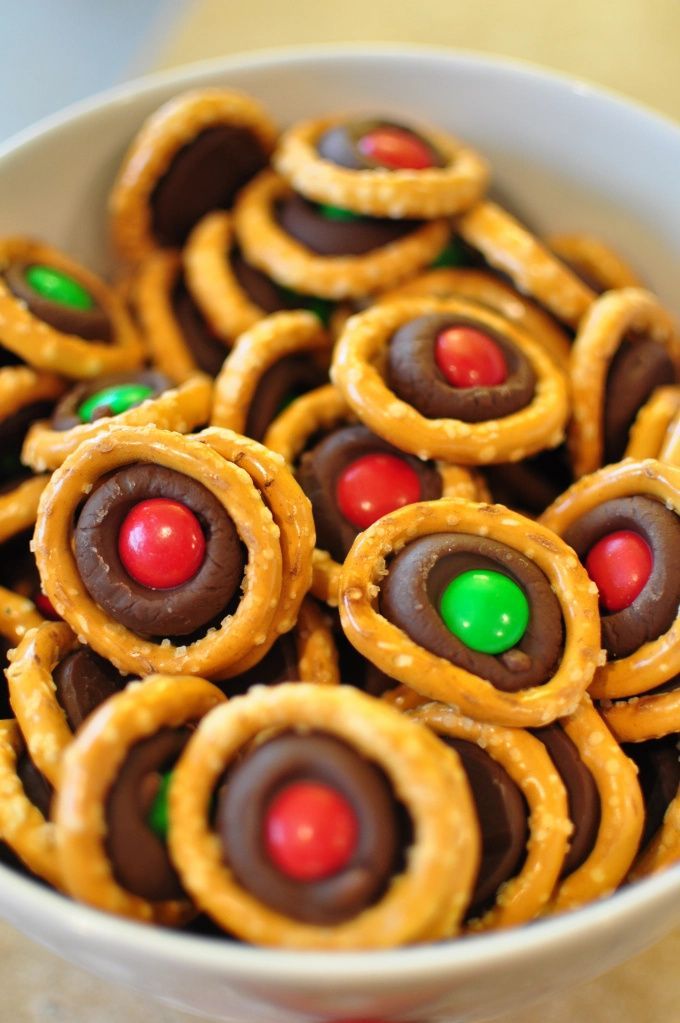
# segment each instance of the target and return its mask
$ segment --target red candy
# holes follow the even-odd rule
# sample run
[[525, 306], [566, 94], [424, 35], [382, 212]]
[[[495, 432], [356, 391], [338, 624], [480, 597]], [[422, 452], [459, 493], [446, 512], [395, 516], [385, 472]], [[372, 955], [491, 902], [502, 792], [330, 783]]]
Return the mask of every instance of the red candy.
[[647, 542], [636, 532], [623, 530], [611, 533], [601, 538], [589, 551], [585, 562], [588, 573], [598, 588], [601, 603], [608, 612], [619, 611], [629, 606], [639, 594], [647, 583], [653, 567], [653, 555]]
[[390, 126], [382, 126], [364, 135], [358, 142], [358, 148], [362, 155], [390, 169], [409, 169], [418, 170], [428, 168], [434, 165], [432, 152], [425, 142], [412, 133], [404, 129]]
[[37, 609], [44, 618], [53, 621], [61, 621], [61, 618], [54, 608], [50, 600], [45, 594], [41, 592], [35, 598], [35, 605]]
[[199, 521], [192, 511], [180, 502], [161, 498], [144, 500], [133, 507], [124, 520], [119, 532], [118, 543], [119, 556], [126, 571], [138, 583], [154, 589], [169, 589], [186, 583], [196, 574], [204, 560], [206, 543]]
[[482, 387], [492, 387], [501, 384], [506, 380], [508, 373], [507, 365], [501, 348], [489, 335], [473, 327], [460, 325], [448, 328], [438, 335], [435, 345], [435, 360], [441, 372], [452, 386], [459, 388]]
[[415, 470], [402, 458], [384, 453], [363, 455], [348, 465], [339, 476], [336, 487], [336, 501], [341, 514], [358, 529], [365, 529], [382, 516], [408, 504], [419, 501], [421, 496], [420, 480]]
[[355, 850], [358, 836], [358, 822], [351, 804], [335, 789], [323, 783], [301, 781], [291, 783], [274, 798], [267, 811], [264, 830], [266, 850], [271, 860], [281, 872], [295, 880], [313, 882], [332, 876], [346, 866]]

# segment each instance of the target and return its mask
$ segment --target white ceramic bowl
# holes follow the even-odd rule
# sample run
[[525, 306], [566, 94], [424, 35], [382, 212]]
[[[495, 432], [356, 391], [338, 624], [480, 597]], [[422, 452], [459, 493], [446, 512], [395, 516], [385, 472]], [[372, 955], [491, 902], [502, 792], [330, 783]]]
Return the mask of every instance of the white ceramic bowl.
[[[444, 51], [373, 46], [305, 49], [235, 58], [137, 82], [76, 107], [17, 137], [0, 151], [0, 234], [30, 233], [57, 244], [96, 267], [106, 269], [104, 200], [122, 152], [143, 118], [172, 95], [190, 86], [220, 84], [242, 87], [261, 99], [281, 123], [335, 109], [377, 111], [440, 123], [481, 148], [493, 161], [495, 189], [539, 230], [588, 230], [610, 240], [670, 306], [678, 306], [677, 274], [680, 263], [680, 128], [659, 116], [584, 85], [533, 68]], [[671, 928], [680, 915], [680, 869], [672, 870], [580, 911], [507, 932], [391, 952], [303, 954], [264, 950], [137, 925], [81, 907], [0, 867], [0, 910], [11, 922], [64, 957], [111, 980], [130, 985], [174, 1007], [231, 1023], [299, 1023], [324, 1020], [473, 1021], [510, 1011], [607, 970], [653, 943]]]

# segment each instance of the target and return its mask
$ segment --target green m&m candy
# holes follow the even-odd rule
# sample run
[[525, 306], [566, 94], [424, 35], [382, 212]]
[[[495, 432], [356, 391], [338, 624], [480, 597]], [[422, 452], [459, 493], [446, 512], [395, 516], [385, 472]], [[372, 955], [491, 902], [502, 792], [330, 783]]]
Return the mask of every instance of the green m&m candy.
[[172, 770], [162, 774], [159, 787], [148, 814], [148, 823], [150, 827], [159, 838], [163, 840], [167, 840], [168, 828], [168, 794], [172, 776]]
[[106, 415], [116, 416], [139, 404], [153, 394], [153, 389], [145, 384], [132, 382], [110, 386], [99, 391], [87, 398], [80, 406], [78, 410], [78, 416], [84, 424], [92, 422], [98, 409], [106, 409]]
[[449, 631], [471, 649], [486, 654], [499, 654], [515, 646], [525, 633], [529, 619], [529, 604], [522, 588], [512, 579], [500, 572], [476, 569], [462, 573], [451, 581], [443, 592], [440, 603], [440, 614]]
[[25, 278], [32, 290], [49, 301], [85, 311], [92, 309], [95, 303], [89, 292], [76, 280], [56, 268], [40, 264], [35, 264], [28, 267], [25, 272]]
[[348, 210], [328, 204], [320, 204], [318, 208], [322, 216], [327, 220], [339, 222], [351, 222], [360, 219], [360, 215]]

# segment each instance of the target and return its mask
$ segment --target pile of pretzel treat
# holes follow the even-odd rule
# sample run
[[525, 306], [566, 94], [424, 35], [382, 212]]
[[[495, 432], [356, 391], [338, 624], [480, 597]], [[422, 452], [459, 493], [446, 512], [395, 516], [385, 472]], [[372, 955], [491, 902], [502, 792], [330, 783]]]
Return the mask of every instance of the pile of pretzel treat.
[[540, 239], [487, 196], [490, 170], [483, 156], [444, 130], [343, 113], [296, 124], [280, 135], [259, 101], [230, 89], [185, 92], [151, 115], [132, 141], [110, 191], [109, 227], [119, 275], [108, 283], [44, 240], [0, 239], [0, 453], [1, 633], [5, 676], [0, 713], [0, 846], [3, 860], [91, 906], [133, 919], [265, 945], [307, 949], [368, 949], [431, 941], [515, 925], [597, 900], [680, 859], [680, 572], [680, 333], [670, 314], [607, 244], [582, 232]]

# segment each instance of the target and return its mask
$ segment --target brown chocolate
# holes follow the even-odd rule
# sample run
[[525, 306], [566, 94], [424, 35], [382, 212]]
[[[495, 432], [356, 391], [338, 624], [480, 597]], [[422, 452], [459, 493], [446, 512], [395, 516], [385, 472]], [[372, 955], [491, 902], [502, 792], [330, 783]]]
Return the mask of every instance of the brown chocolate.
[[480, 915], [494, 900], [500, 886], [518, 873], [524, 860], [528, 833], [528, 810], [521, 791], [502, 765], [475, 743], [462, 739], [441, 736], [444, 742], [455, 750], [460, 757], [471, 788], [481, 832], [481, 860], [476, 884], [467, 913], [468, 918]]
[[251, 301], [266, 313], [272, 313], [289, 308], [289, 304], [284, 293], [280, 287], [261, 271], [246, 262], [239, 250], [234, 247], [229, 256], [231, 269], [238, 282]]
[[27, 752], [23, 751], [17, 759], [16, 770], [27, 797], [30, 801], [41, 813], [47, 819], [49, 818], [51, 802], [54, 791], [50, 783], [38, 769]]
[[538, 516], [564, 492], [574, 482], [567, 455], [566, 444], [555, 449], [543, 451], [532, 457], [516, 463], [505, 463], [484, 467], [483, 473], [491, 492], [494, 503], [501, 503], [515, 510], [520, 510], [532, 516]]
[[[563, 640], [563, 626], [560, 605], [546, 577], [536, 564], [505, 544], [483, 537], [466, 534], [434, 534], [409, 543], [389, 564], [387, 576], [382, 581], [380, 596], [380, 612], [420, 646], [487, 681], [500, 690], [514, 692], [548, 682], [559, 662]], [[439, 613], [441, 597], [448, 584], [460, 574], [473, 569], [491, 570], [508, 576], [522, 588], [529, 604], [529, 623], [518, 645], [497, 656], [472, 650], [449, 631]]]
[[113, 335], [111, 324], [107, 315], [92, 297], [93, 304], [92, 308], [85, 310], [58, 302], [52, 301], [35, 291], [28, 282], [25, 275], [29, 267], [23, 264], [11, 264], [5, 272], [5, 282], [14, 296], [24, 302], [32, 315], [48, 324], [62, 333], [74, 335], [85, 340], [95, 340], [101, 342], [111, 342]]
[[495, 386], [458, 388], [451, 385], [440, 371], [435, 359], [435, 346], [438, 335], [451, 327], [462, 326], [481, 327], [475, 320], [443, 314], [429, 314], [417, 318], [405, 324], [396, 331], [390, 340], [388, 356], [388, 381], [391, 388], [401, 399], [415, 408], [425, 417], [454, 419], [475, 423], [508, 416], [527, 406], [534, 397], [535, 374], [526, 356], [508, 339], [484, 326], [480, 328], [501, 348], [509, 374], [504, 382]]
[[657, 387], [677, 383], [676, 370], [665, 346], [649, 338], [637, 340], [624, 339], [611, 361], [607, 375], [603, 413], [605, 462], [610, 464], [623, 458], [628, 442], [630, 429], [639, 410], [648, 400]]
[[[87, 399], [99, 392], [114, 386], [129, 384], [142, 384], [151, 388], [150, 398], [154, 398], [173, 386], [169, 378], [162, 373], [152, 370], [143, 370], [138, 372], [116, 373], [110, 374], [77, 384], [58, 402], [53, 411], [50, 425], [53, 430], [60, 431], [68, 430], [83, 423], [78, 413], [81, 406]], [[90, 421], [113, 415], [111, 408], [104, 403], [95, 408]]]
[[52, 672], [58, 701], [65, 713], [71, 729], [75, 731], [96, 707], [121, 689], [129, 679], [124, 678], [110, 663], [88, 648], [80, 648], [67, 655]]
[[627, 744], [623, 746], [624, 751], [638, 766], [640, 783], [645, 805], [645, 824], [640, 846], [640, 851], [644, 850], [663, 823], [663, 818], [670, 803], [676, 796], [680, 788], [680, 764], [679, 737], [676, 733], [665, 737], [640, 743]]
[[149, 815], [160, 786], [162, 774], [170, 770], [178, 758], [190, 735], [189, 728], [178, 729], [164, 728], [149, 738], [134, 745], [128, 754], [109, 793], [106, 806], [106, 848], [116, 880], [123, 887], [134, 894], [152, 901], [179, 899], [184, 895], [181, 884], [169, 858], [165, 842], [149, 826]]
[[[147, 636], [186, 636], [210, 624], [218, 615], [222, 615], [238, 592], [244, 569], [242, 547], [234, 524], [222, 506], [208, 490], [190, 477], [158, 465], [136, 464], [114, 472], [93, 491], [83, 506], [75, 528], [75, 556], [84, 585], [94, 600], [113, 618], [135, 632]], [[186, 584], [169, 589], [152, 589], [133, 580], [124, 569], [118, 553], [118, 534], [125, 517], [135, 504], [151, 498], [164, 498], [182, 503], [197, 516], [206, 539], [206, 553], [200, 569]]]
[[296, 644], [292, 633], [288, 633], [279, 637], [264, 657], [255, 665], [242, 674], [217, 683], [227, 696], [231, 697], [236, 695], [246, 693], [253, 685], [276, 685], [283, 682], [299, 680], [299, 668]]
[[377, 119], [373, 118], [347, 122], [329, 129], [317, 141], [317, 151], [322, 158], [337, 165], [356, 170], [363, 170], [379, 168], [388, 169], [378, 162], [363, 154], [358, 145], [362, 138], [377, 129], [387, 127], [406, 132], [426, 145], [430, 152], [433, 166], [442, 168], [446, 162], [429, 140], [411, 128], [388, 119]]
[[433, 500], [439, 498], [442, 492], [441, 477], [433, 465], [400, 451], [360, 424], [338, 428], [327, 435], [301, 457], [297, 473], [298, 481], [311, 501], [317, 534], [317, 547], [328, 551], [338, 562], [344, 560], [359, 530], [342, 515], [337, 506], [336, 494], [337, 482], [342, 472], [354, 461], [368, 454], [387, 453], [400, 458], [418, 474], [421, 488], [420, 500]]
[[601, 609], [602, 643], [610, 658], [614, 659], [628, 656], [645, 644], [654, 640], [669, 630], [676, 617], [680, 600], [680, 576], [676, 568], [680, 554], [680, 522], [677, 515], [655, 499], [644, 496], [634, 496], [607, 501], [588, 512], [570, 526], [563, 538], [576, 552], [581, 560], [585, 562], [589, 549], [604, 536], [620, 530], [630, 530], [642, 536], [650, 547], [653, 559], [652, 571], [646, 585], [631, 604], [620, 611], [608, 613]]
[[199, 368], [213, 377], [217, 375], [221, 369], [228, 352], [227, 345], [214, 334], [182, 281], [173, 290], [172, 303], [174, 314], [183, 336], [184, 340], [191, 352]]
[[169, 168], [156, 185], [150, 197], [151, 216], [154, 234], [162, 246], [181, 247], [195, 224], [208, 212], [215, 209], [226, 209], [230, 207], [238, 190], [268, 164], [267, 156], [257, 136], [246, 127], [224, 124], [204, 130], [176, 153]]
[[[293, 918], [314, 924], [331, 926], [353, 917], [380, 898], [390, 881], [399, 853], [397, 809], [388, 784], [380, 769], [338, 739], [323, 733], [298, 734], [286, 732], [250, 751], [230, 772], [217, 794], [216, 826], [225, 859], [240, 884], [266, 905]], [[263, 829], [268, 807], [275, 796], [290, 783], [304, 781], [315, 781], [332, 786], [349, 801], [358, 819], [359, 833], [356, 848], [344, 869], [321, 881], [303, 882], [287, 876], [279, 870], [267, 855], [263, 838]]]
[[41, 401], [24, 406], [3, 419], [0, 423], [0, 481], [10, 481], [21, 474], [22, 469], [20, 456], [25, 436], [30, 426], [36, 421], [48, 417], [52, 409], [52, 403]]
[[305, 393], [328, 382], [328, 374], [306, 355], [291, 355], [281, 359], [266, 370], [260, 379], [249, 406], [244, 434], [260, 442], [274, 418], [293, 400]]
[[288, 234], [314, 253], [323, 256], [356, 256], [363, 255], [404, 237], [421, 226], [421, 222], [410, 220], [398, 220], [363, 217], [337, 220], [324, 215], [323, 208], [297, 194], [293, 193], [277, 205], [275, 214], [277, 222]]

